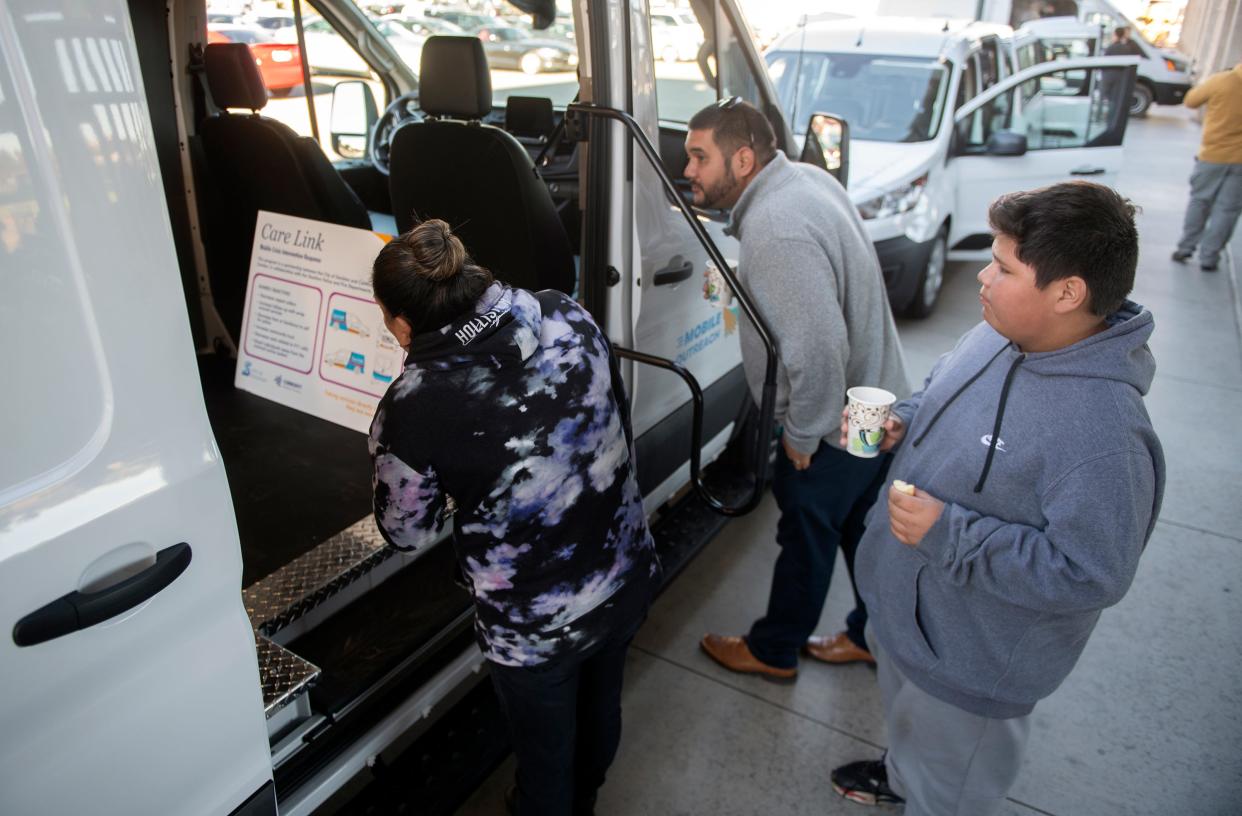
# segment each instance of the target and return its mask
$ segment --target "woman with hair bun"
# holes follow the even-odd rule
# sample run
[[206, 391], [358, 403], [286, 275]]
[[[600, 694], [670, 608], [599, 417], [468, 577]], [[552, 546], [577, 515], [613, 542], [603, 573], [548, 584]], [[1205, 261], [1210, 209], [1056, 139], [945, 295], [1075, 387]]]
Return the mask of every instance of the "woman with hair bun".
[[383, 247], [373, 264], [373, 288], [389, 330], [407, 353], [405, 367], [380, 403], [370, 430], [376, 520], [389, 544], [407, 551], [432, 543], [451, 515], [457, 557], [475, 600], [477, 636], [505, 714], [518, 763], [516, 786], [505, 799], [522, 816], [590, 813], [620, 739], [620, 697], [625, 651], [645, 616], [660, 572], [636, 480], [627, 401], [609, 342], [582, 307], [557, 291], [531, 292], [506, 286], [472, 261], [445, 221], [427, 220]]

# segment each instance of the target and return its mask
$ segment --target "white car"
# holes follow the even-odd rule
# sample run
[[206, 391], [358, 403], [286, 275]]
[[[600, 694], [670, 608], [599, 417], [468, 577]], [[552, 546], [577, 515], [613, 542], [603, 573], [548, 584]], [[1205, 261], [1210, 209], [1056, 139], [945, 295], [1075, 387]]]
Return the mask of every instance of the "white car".
[[652, 12], [651, 17], [652, 45], [654, 53], [665, 62], [670, 63], [694, 60], [704, 40], [702, 28], [691, 13], [680, 12]]
[[818, 22], [793, 30], [776, 41], [764, 57], [795, 132], [802, 134], [812, 113], [827, 113], [847, 121], [849, 138], [847, 186], [876, 247], [894, 311], [918, 318], [929, 314], [938, 299], [946, 260], [986, 257], [992, 238], [986, 219], [988, 205], [998, 195], [1080, 176], [1110, 184], [1119, 170], [1126, 120], [1121, 95], [1133, 81], [1127, 71], [1138, 58], [1101, 58], [1042, 63], [1016, 73], [1006, 42], [1012, 33], [1008, 26], [942, 19], [874, 18]]

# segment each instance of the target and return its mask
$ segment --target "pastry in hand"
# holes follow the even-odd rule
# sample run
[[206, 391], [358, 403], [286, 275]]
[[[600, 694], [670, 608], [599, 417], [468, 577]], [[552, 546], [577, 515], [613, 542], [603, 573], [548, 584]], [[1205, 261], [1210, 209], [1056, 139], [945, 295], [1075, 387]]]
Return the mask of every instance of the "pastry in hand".
[[902, 493], [912, 496], [915, 494], [915, 486], [904, 481], [900, 480], [894, 480], [892, 485], [894, 489]]

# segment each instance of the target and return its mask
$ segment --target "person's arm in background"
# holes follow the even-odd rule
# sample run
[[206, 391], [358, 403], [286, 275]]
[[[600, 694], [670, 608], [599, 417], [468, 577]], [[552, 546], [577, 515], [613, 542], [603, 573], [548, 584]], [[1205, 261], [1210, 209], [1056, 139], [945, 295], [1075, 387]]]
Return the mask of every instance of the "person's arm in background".
[[1193, 109], [1198, 108], [1210, 101], [1212, 95], [1220, 77], [1224, 75], [1215, 75], [1208, 78], [1201, 83], [1191, 88], [1186, 94], [1183, 100], [1183, 104], [1187, 107]]
[[801, 238], [773, 237], [759, 240], [745, 250], [748, 257], [753, 260], [745, 282], [774, 335], [790, 387], [789, 402], [784, 421], [783, 442], [792, 461], [796, 453], [808, 459], [835, 426], [836, 406], [844, 403], [846, 364], [850, 354], [849, 340], [836, 289], [836, 277], [825, 268], [829, 262], [819, 244]]

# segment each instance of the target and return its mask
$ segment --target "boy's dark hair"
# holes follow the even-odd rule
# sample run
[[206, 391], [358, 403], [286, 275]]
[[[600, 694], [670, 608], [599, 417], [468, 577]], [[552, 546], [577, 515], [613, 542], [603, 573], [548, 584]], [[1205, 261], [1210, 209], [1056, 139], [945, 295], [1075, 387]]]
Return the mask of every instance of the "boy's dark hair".
[[1089, 291], [1089, 308], [1094, 315], [1107, 316], [1119, 308], [1133, 287], [1139, 250], [1134, 205], [1109, 187], [1085, 181], [1058, 183], [1039, 189], [1008, 194], [997, 199], [989, 209], [989, 223], [994, 231], [1015, 239], [1018, 259], [1034, 269], [1037, 287], [1041, 289], [1056, 281], [1075, 276], [1085, 280]]
[[452, 233], [448, 223], [438, 219], [428, 219], [391, 241], [381, 249], [373, 264], [372, 284], [375, 297], [391, 315], [403, 317], [409, 322], [414, 335], [437, 329], [450, 323], [473, 305], [494, 280], [490, 271], [473, 263], [460, 240]]
[[772, 160], [777, 150], [775, 133], [766, 117], [752, 105], [736, 96], [708, 106], [694, 115], [688, 124], [689, 130], [711, 130], [714, 142], [722, 149], [726, 163], [740, 147], [751, 147], [755, 154], [757, 164], [762, 167]]

